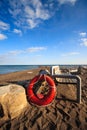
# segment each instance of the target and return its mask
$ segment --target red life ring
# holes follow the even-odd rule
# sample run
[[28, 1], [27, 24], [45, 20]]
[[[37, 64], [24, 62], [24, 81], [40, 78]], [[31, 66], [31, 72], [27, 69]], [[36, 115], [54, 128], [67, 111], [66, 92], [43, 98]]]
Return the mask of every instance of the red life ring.
[[[55, 84], [52, 78], [46, 75], [39, 75], [35, 77], [34, 77], [31, 81], [27, 89], [27, 92], [29, 100], [31, 103], [41, 106], [47, 105], [52, 102], [56, 94], [56, 89]], [[49, 91], [47, 95], [38, 97], [33, 91], [33, 87], [36, 82], [38, 82], [38, 80], [46, 80], [49, 85], [50, 89], [49, 87]]]

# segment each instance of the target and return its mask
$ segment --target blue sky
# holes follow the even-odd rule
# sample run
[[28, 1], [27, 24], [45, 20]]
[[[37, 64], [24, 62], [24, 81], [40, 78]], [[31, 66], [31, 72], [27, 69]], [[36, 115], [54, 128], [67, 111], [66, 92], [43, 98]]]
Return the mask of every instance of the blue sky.
[[24, 65], [39, 64], [87, 64], [87, 0], [0, 0], [0, 65], [6, 65], [8, 64], [15, 65], [26, 64]]

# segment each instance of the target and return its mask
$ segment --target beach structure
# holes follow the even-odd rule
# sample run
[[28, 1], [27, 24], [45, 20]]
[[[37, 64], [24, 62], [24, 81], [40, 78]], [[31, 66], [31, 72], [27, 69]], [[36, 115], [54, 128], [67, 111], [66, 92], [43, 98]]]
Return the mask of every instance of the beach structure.
[[61, 71], [59, 66], [52, 66], [51, 68], [50, 66], [50, 71], [51, 75], [56, 74], [61, 74]]
[[[61, 71], [59, 67], [60, 66], [54, 66], [50, 67], [50, 72], [47, 70], [41, 70], [39, 73], [39, 75], [35, 76], [31, 81], [27, 89], [28, 98], [30, 102], [36, 105], [43, 106], [50, 104], [52, 102], [56, 95], [56, 87], [54, 79], [56, 79], [57, 82], [63, 84], [76, 84], [77, 88], [77, 94], [76, 92], [77, 97], [76, 102], [81, 103], [81, 78], [79, 76], [70, 74], [61, 73]], [[46, 87], [48, 86], [48, 91], [46, 95], [44, 96], [41, 94], [35, 94], [34, 89], [35, 83], [37, 87], [38, 86], [37, 83], [39, 82], [47, 82]], [[40, 88], [43, 88], [40, 84], [38, 85], [42, 87]]]
[[[73, 75], [69, 73], [70, 74], [63, 73], [65, 74], [61, 73], [60, 67], [58, 66], [52, 66], [50, 69], [50, 70], [52, 77], [56, 78], [57, 81], [62, 84], [76, 84], [77, 88], [77, 102], [80, 103], [81, 103], [81, 78], [77, 75]], [[74, 71], [77, 72], [77, 70]]]

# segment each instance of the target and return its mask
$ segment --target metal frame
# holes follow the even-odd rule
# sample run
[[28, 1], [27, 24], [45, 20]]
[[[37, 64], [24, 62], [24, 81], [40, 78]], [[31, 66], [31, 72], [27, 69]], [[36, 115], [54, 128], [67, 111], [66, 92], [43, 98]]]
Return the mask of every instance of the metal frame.
[[[76, 84], [77, 86], [77, 102], [80, 103], [81, 103], [81, 78], [79, 76], [70, 74], [71, 73], [67, 74], [64, 74], [60, 73], [62, 74], [58, 74], [57, 75], [58, 71], [55, 75], [53, 69], [57, 68], [59, 66], [52, 66], [50, 69], [50, 73], [53, 78], [63, 78], [76, 79], [76, 82], [71, 82], [73, 83], [67, 82], [61, 82], [61, 84]], [[43, 70], [38, 74], [49, 74], [48, 71], [44, 70]], [[60, 82], [59, 81], [59, 83], [60, 83]]]
[[[81, 78], [80, 77], [76, 75], [66, 74], [59, 74], [55, 75], [55, 74], [51, 76], [54, 78], [63, 78], [76, 79], [77, 83], [76, 82], [77, 86], [77, 102], [80, 103], [81, 103]], [[63, 85], [63, 82], [62, 83]], [[65, 82], [64, 81], [64, 83], [65, 83]], [[73, 83], [72, 82], [72, 84], [73, 84]]]

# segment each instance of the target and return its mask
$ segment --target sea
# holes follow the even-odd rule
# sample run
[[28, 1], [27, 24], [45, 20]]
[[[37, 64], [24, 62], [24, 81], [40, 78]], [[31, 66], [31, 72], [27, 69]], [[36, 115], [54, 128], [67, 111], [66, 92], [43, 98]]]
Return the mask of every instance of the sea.
[[27, 70], [35, 69], [39, 67], [38, 65], [0, 65], [0, 74], [7, 74], [8, 73], [20, 71]]
[[[5, 74], [13, 72], [21, 71], [26, 70], [36, 69], [42, 66], [51, 66], [49, 67], [54, 66], [56, 65], [0, 65], [0, 74]], [[80, 65], [57, 65], [61, 67], [59, 68], [77, 68], [78, 66], [82, 66]]]

